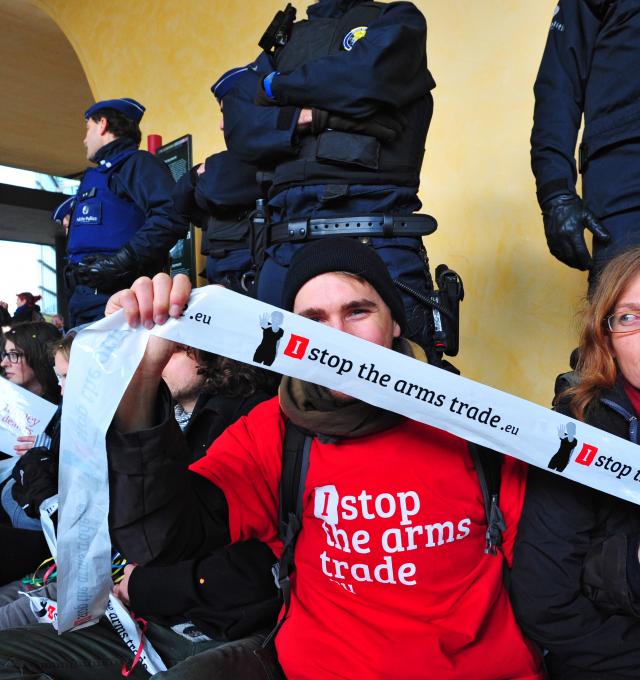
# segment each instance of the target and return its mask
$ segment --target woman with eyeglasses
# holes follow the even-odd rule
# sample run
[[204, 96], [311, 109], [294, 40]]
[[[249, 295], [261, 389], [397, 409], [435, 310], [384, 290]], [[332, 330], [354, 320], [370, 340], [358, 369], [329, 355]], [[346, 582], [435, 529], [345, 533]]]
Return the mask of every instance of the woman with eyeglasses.
[[[60, 402], [60, 390], [49, 351], [50, 345], [60, 339], [59, 333], [53, 325], [45, 322], [18, 324], [3, 335], [4, 345], [0, 354], [0, 366], [4, 377], [13, 383], [55, 404]], [[22, 454], [33, 446], [35, 437], [18, 437], [18, 444], [14, 447], [16, 452]]]
[[[34, 446], [18, 459], [12, 473], [13, 479], [9, 480], [2, 490], [1, 497], [1, 504], [15, 528], [41, 530], [39, 507], [41, 501], [57, 493], [58, 461], [60, 439], [61, 401], [57, 410], [46, 429], [46, 435], [39, 437]], [[71, 346], [76, 334], [72, 331], [48, 347], [50, 359], [53, 363], [54, 372], [60, 388], [60, 395], [64, 395], [64, 387], [68, 370]]]
[[[525, 504], [519, 528], [511, 577], [511, 587], [514, 609], [524, 632], [544, 649], [550, 678], [567, 680], [640, 678], [640, 506], [537, 468], [530, 467]], [[554, 410], [637, 444], [640, 407], [640, 247], [615, 257], [604, 269], [591, 299], [585, 308], [574, 384], [558, 395]], [[640, 470], [640, 452], [638, 448], [638, 466]]]
[[[3, 335], [0, 366], [6, 379], [57, 405], [60, 400], [60, 389], [49, 350], [53, 342], [60, 342], [60, 334], [53, 325], [43, 322], [17, 324]], [[11, 478], [2, 485], [0, 519], [0, 585], [22, 576], [37, 567], [41, 560], [48, 555], [48, 548], [41, 531], [40, 523], [35, 519], [24, 516], [23, 509], [15, 502], [11, 490], [14, 482]], [[34, 447], [36, 436], [24, 436], [19, 438], [14, 450], [21, 456]], [[55, 415], [46, 431], [48, 437], [41, 437], [42, 442], [48, 441], [59, 423], [59, 414]]]
[[59, 331], [51, 324], [44, 322], [32, 322], [17, 325], [4, 334], [4, 345], [2, 349], [0, 365], [4, 371], [5, 377], [12, 382], [54, 403], [58, 403], [60, 398], [59, 386], [53, 368], [53, 364], [49, 351], [50, 345], [60, 340]]

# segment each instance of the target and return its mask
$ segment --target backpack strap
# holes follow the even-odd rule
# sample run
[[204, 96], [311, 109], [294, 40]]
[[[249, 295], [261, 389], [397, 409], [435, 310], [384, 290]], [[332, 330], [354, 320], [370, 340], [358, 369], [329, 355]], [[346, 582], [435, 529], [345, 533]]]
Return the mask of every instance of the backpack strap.
[[315, 435], [294, 425], [291, 421], [286, 421], [283, 448], [282, 471], [280, 485], [280, 506], [278, 532], [283, 544], [283, 548], [279, 562], [273, 568], [276, 583], [282, 593], [284, 605], [284, 611], [276, 626], [267, 637], [262, 645], [265, 646], [273, 639], [288, 615], [291, 598], [291, 588], [290, 577], [295, 567], [294, 554], [297, 538], [302, 527], [303, 494], [309, 465], [311, 446]]
[[[283, 548], [279, 562], [273, 569], [276, 582], [283, 595], [284, 611], [277, 624], [263, 642], [263, 647], [269, 646], [288, 615], [291, 599], [291, 588], [290, 577], [295, 567], [294, 555], [296, 542], [302, 527], [302, 513], [303, 495], [310, 459], [310, 453], [314, 435], [294, 425], [291, 421], [286, 421], [283, 448], [282, 471], [280, 485], [280, 506], [278, 532], [283, 544]], [[499, 507], [499, 496], [501, 476], [502, 455], [490, 449], [468, 442], [469, 449], [478, 477], [483, 497], [487, 524], [485, 553], [495, 555], [502, 544], [502, 532], [506, 530], [504, 519]]]
[[499, 498], [501, 475], [501, 470], [503, 458], [501, 454], [488, 448], [469, 442], [468, 446], [479, 481], [482, 493], [487, 523], [485, 553], [495, 555], [502, 545], [502, 533], [507, 529], [499, 505]]

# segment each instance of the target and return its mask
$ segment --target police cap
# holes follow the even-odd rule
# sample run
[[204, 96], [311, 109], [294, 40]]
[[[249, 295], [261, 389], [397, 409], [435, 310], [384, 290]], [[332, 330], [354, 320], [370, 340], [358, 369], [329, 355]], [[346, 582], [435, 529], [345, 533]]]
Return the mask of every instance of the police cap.
[[211, 87], [211, 91], [219, 102], [234, 88], [239, 78], [243, 77], [244, 74], [256, 71], [256, 66], [254, 62], [246, 66], [238, 67], [231, 69], [223, 74]]
[[74, 206], [76, 196], [71, 196], [64, 201], [58, 206], [54, 209], [51, 216], [53, 221], [61, 224], [65, 216], [69, 215], [72, 211]]
[[94, 113], [102, 109], [108, 108], [113, 109], [119, 112], [127, 118], [139, 124], [145, 111], [145, 107], [134, 99], [128, 98], [115, 99], [105, 100], [97, 102], [87, 109], [84, 114], [85, 120], [89, 119]]

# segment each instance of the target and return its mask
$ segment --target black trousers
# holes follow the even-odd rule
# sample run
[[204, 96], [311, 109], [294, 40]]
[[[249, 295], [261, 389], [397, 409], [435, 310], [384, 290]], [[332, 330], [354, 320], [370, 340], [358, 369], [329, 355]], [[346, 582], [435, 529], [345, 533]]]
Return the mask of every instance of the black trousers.
[[[120, 680], [123, 663], [130, 667], [134, 654], [126, 647], [107, 620], [103, 618], [96, 625], [59, 636], [52, 626], [38, 623], [0, 632], [0, 680]], [[155, 678], [190, 680], [197, 678], [204, 680], [258, 680], [263, 677], [278, 680], [284, 676], [264, 674], [262, 662], [252, 652], [259, 648], [266, 634], [260, 633], [232, 642], [209, 641], [193, 642], [176, 633], [170, 627], [149, 623], [147, 634], [155, 649], [170, 670], [155, 674]], [[151, 677], [138, 663], [128, 678], [135, 680], [141, 680]]]

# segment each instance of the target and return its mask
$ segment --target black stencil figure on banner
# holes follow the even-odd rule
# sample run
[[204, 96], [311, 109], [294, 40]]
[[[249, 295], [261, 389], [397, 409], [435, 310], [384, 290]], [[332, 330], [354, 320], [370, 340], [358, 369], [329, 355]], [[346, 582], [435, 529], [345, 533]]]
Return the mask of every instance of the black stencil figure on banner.
[[570, 460], [571, 455], [577, 444], [577, 439], [575, 438], [576, 428], [575, 423], [569, 422], [563, 426], [559, 426], [558, 431], [558, 435], [560, 439], [560, 445], [557, 451], [553, 456], [548, 464], [548, 468], [562, 473], [566, 468]]
[[277, 311], [273, 311], [270, 316], [266, 313], [260, 316], [260, 323], [263, 333], [262, 341], [254, 353], [253, 361], [268, 366], [272, 365], [277, 355], [279, 343], [284, 333], [281, 325], [284, 319], [283, 313]]
[[47, 614], [48, 599], [43, 598], [38, 599], [38, 605], [40, 608], [36, 611], [34, 613], [35, 618], [39, 620]]

